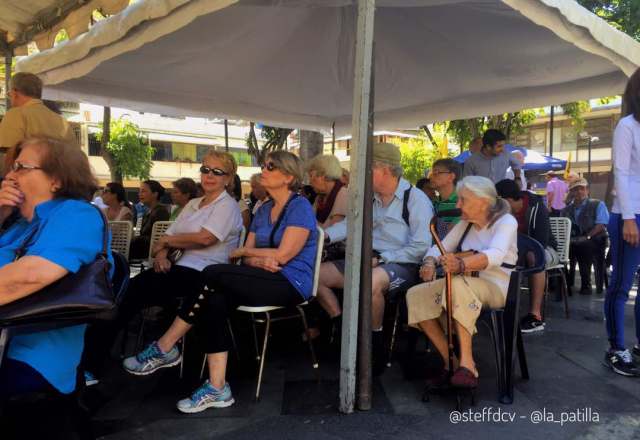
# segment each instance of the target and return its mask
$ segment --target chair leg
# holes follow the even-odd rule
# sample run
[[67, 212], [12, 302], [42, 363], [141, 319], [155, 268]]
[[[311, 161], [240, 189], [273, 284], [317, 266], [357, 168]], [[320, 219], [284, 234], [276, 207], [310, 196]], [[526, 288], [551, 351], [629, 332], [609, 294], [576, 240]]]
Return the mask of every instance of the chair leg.
[[266, 354], [267, 349], [267, 345], [270, 331], [271, 318], [269, 312], [265, 312], [266, 318], [266, 322], [265, 327], [263, 344], [262, 351], [260, 355], [260, 359], [258, 377], [256, 391], [255, 400], [257, 401], [259, 400], [263, 371]]
[[561, 287], [564, 304], [565, 314], [565, 319], [569, 319], [568, 293], [569, 289], [568, 286], [565, 272], [561, 269], [561, 274], [562, 282]]
[[503, 312], [494, 312], [492, 315], [492, 323], [494, 327], [497, 355], [500, 359], [499, 364], [498, 379], [499, 387], [499, 401], [502, 403], [509, 404], [513, 402], [509, 395], [508, 388], [510, 363], [507, 357], [506, 340], [505, 334], [507, 330], [504, 327], [504, 320]]
[[179, 372], [179, 379], [183, 379], [184, 362], [186, 353], [186, 335], [182, 337], [182, 345], [181, 349], [182, 349], [180, 365]]
[[201, 365], [200, 375], [200, 379], [202, 379], [204, 374], [206, 363], [207, 365], [207, 354], [205, 353], [203, 357], [202, 366]]
[[523, 342], [522, 333], [519, 328], [516, 331], [518, 356], [521, 373], [522, 379], [529, 380], [529, 375], [527, 362], [526, 355]]
[[255, 316], [252, 312], [251, 315], [252, 325], [254, 340], [254, 344], [256, 356], [256, 360], [259, 361], [261, 357], [258, 345], [258, 339], [256, 325], [255, 320]]
[[491, 322], [489, 328], [491, 335], [494, 351], [496, 364], [496, 368], [497, 386], [500, 394], [503, 387], [502, 385], [503, 381], [503, 358], [501, 354], [502, 352], [500, 339], [501, 329], [500, 323], [498, 321], [497, 313], [493, 311], [491, 313]]
[[143, 341], [143, 336], [145, 325], [145, 323], [148, 317], [149, 309], [150, 308], [146, 308], [142, 310], [141, 322], [138, 333], [136, 343], [135, 349], [135, 353], [139, 353], [142, 349]]
[[239, 363], [240, 359], [240, 356], [238, 348], [232, 326], [230, 320], [227, 320], [228, 329], [230, 334], [231, 339], [233, 348], [236, 355], [236, 358]]
[[391, 362], [395, 346], [397, 329], [400, 315], [400, 306], [399, 302], [396, 302], [395, 309], [394, 323], [393, 324], [390, 343], [388, 355], [387, 360], [387, 367], [391, 367]]
[[[306, 337], [309, 347], [312, 359], [312, 365], [313, 369], [317, 370], [319, 368], [319, 364], [316, 356], [313, 344], [312, 338]], [[297, 308], [300, 314], [303, 323], [305, 334], [309, 335], [308, 334], [308, 325], [305, 312], [304, 313], [303, 307], [298, 305]]]

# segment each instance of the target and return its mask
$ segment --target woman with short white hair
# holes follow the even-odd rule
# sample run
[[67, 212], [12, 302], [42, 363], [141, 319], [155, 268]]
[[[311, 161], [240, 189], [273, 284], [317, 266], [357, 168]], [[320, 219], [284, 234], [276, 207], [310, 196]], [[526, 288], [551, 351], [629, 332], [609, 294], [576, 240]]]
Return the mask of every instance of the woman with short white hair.
[[[482, 307], [499, 308], [504, 306], [511, 274], [517, 261], [517, 221], [510, 213], [510, 207], [506, 201], [498, 197], [492, 181], [482, 176], [468, 176], [457, 184], [458, 201], [457, 206], [462, 212], [461, 220], [449, 233], [442, 242], [447, 254], [441, 255], [437, 247], [433, 247], [427, 252], [420, 270], [420, 276], [425, 283], [413, 287], [407, 292], [408, 323], [422, 330], [436, 347], [444, 362], [444, 369], [427, 384], [432, 387], [444, 386], [448, 382], [448, 369], [457, 367], [451, 379], [451, 385], [460, 388], [476, 389], [478, 382], [478, 372], [472, 355], [472, 336], [476, 331], [475, 323], [480, 314]], [[442, 265], [445, 272], [453, 274], [452, 283], [452, 297], [454, 330], [458, 337], [460, 348], [460, 356], [453, 367], [448, 365], [448, 344], [440, 321], [445, 315], [445, 279], [434, 280], [437, 265]], [[465, 251], [475, 251], [459, 255], [455, 254]]]
[[309, 174], [310, 183], [314, 190], [318, 195], [313, 206], [317, 221], [322, 228], [326, 228], [346, 218], [348, 193], [346, 188], [341, 181], [343, 171], [337, 158], [330, 155], [318, 155], [311, 159], [306, 166], [307, 173]]

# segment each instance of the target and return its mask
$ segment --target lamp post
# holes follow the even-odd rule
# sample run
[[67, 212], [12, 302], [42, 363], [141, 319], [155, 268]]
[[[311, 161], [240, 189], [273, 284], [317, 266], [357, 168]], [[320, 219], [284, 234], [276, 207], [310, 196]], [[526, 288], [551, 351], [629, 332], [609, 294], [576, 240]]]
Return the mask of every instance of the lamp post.
[[594, 142], [598, 142], [600, 138], [596, 136], [592, 136], [586, 132], [582, 132], [579, 134], [581, 138], [589, 140], [588, 141], [588, 172], [589, 180], [591, 177], [591, 168], [592, 148], [592, 143]]

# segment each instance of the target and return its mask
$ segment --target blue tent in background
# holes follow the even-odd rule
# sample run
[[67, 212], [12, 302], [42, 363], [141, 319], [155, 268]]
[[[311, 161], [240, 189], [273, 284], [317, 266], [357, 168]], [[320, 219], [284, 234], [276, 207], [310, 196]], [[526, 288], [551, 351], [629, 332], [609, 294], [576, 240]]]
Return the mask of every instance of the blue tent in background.
[[[517, 150], [521, 151], [525, 158], [524, 171], [553, 171], [564, 170], [566, 167], [566, 161], [548, 156], [546, 156], [536, 151], [527, 149], [523, 147], [518, 147], [508, 144], [504, 147], [510, 152]], [[463, 164], [470, 156], [472, 154], [467, 150], [453, 159]]]

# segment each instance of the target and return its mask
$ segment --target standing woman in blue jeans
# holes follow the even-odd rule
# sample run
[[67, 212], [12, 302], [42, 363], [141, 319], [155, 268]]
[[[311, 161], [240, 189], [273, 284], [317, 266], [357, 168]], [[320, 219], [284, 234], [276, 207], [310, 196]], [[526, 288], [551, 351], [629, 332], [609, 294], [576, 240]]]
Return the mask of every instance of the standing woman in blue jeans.
[[[604, 364], [617, 373], [626, 376], [640, 376], [637, 364], [640, 359], [640, 347], [636, 344], [633, 349], [633, 355], [625, 348], [624, 327], [624, 316], [625, 306], [634, 277], [640, 264], [639, 230], [640, 222], [640, 68], [629, 79], [623, 98], [623, 115], [615, 130], [613, 138], [613, 158], [615, 186], [616, 193], [608, 227], [611, 243], [611, 251], [613, 270], [604, 305], [606, 325], [610, 347], [605, 354]], [[636, 338], [640, 342], [640, 303], [636, 297], [635, 312]]]
[[[19, 211], [20, 219], [0, 235], [0, 307], [36, 292], [70, 273], [75, 273], [84, 265], [92, 263], [103, 249], [104, 220], [98, 210], [89, 203], [97, 186], [86, 156], [77, 146], [50, 139], [29, 139], [22, 142], [15, 151], [16, 157], [0, 188], [0, 224], [14, 209]], [[11, 396], [29, 392], [56, 389], [59, 393], [69, 394], [75, 390], [77, 369], [83, 349], [85, 325], [77, 325], [58, 329], [18, 335], [10, 340], [6, 356], [0, 368], [0, 402]], [[22, 248], [25, 256], [16, 259]], [[107, 249], [110, 260], [112, 253]]]
[[231, 346], [227, 320], [230, 315], [239, 305], [252, 306], [293, 306], [308, 300], [312, 295], [315, 257], [317, 246], [316, 218], [308, 199], [296, 194], [304, 175], [300, 159], [289, 152], [277, 151], [268, 156], [262, 169], [261, 183], [271, 198], [259, 208], [252, 222], [245, 246], [232, 252], [231, 258], [242, 258], [243, 265], [225, 264], [211, 265], [203, 270], [203, 279], [209, 290], [205, 293], [197, 292], [186, 300], [170, 328], [157, 342], [159, 349], [143, 359], [129, 358], [124, 361], [124, 368], [132, 374], [143, 375], [152, 373], [158, 369], [174, 365], [179, 353], [175, 343], [194, 326], [208, 356], [209, 378], [191, 396], [178, 402], [177, 407], [181, 412], [192, 413], [199, 412], [211, 407], [226, 407], [235, 403], [226, 379], [227, 354]]

